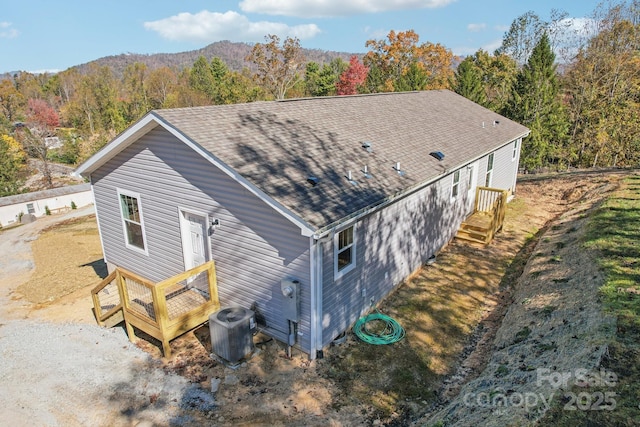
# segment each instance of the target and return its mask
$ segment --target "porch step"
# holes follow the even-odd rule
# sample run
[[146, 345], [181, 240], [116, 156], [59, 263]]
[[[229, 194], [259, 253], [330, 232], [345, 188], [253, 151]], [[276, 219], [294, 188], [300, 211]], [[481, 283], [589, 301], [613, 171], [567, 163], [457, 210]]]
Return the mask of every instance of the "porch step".
[[489, 230], [473, 230], [460, 228], [456, 234], [456, 238], [463, 240], [484, 244], [488, 243]]

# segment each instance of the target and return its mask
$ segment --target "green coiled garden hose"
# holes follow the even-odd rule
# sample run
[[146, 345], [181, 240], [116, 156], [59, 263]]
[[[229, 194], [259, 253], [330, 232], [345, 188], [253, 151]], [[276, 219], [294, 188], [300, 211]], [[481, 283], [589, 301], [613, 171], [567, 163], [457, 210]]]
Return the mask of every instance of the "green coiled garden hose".
[[400, 341], [405, 335], [405, 330], [396, 320], [386, 315], [376, 311], [358, 319], [353, 327], [353, 331], [359, 339], [367, 343], [377, 345], [382, 345], [391, 344]]

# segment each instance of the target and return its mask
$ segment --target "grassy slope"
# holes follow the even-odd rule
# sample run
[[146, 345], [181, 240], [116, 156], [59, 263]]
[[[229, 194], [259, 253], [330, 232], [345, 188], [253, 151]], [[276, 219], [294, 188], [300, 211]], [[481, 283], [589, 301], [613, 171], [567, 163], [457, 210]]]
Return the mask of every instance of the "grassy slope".
[[[567, 399], [559, 404], [541, 421], [539, 425], [570, 426], [580, 425], [591, 426], [635, 426], [640, 424], [640, 175], [635, 174], [626, 179], [620, 189], [609, 198], [593, 215], [585, 244], [586, 249], [598, 251], [601, 267], [606, 274], [606, 282], [601, 289], [602, 300], [606, 310], [616, 316], [618, 324], [616, 338], [609, 346], [609, 357], [605, 360], [602, 368], [616, 375], [615, 385], [611, 384], [603, 387], [584, 388], [576, 387], [572, 390], [575, 394], [583, 396], [582, 409], [576, 404], [572, 405], [577, 410], [569, 410], [564, 406], [570, 403]], [[615, 409], [597, 409], [596, 400], [597, 392], [615, 393]]]

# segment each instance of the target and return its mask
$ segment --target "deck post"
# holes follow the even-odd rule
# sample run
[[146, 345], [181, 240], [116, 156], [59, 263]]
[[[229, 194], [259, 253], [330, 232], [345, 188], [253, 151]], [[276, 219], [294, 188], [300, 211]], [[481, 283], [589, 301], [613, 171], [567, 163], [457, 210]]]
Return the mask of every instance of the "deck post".
[[134, 330], [129, 320], [129, 313], [130, 306], [128, 293], [126, 281], [122, 275], [120, 270], [116, 268], [116, 278], [115, 278], [120, 295], [122, 305], [123, 315], [125, 326], [130, 342], [135, 343], [136, 341], [136, 337], [134, 333]]

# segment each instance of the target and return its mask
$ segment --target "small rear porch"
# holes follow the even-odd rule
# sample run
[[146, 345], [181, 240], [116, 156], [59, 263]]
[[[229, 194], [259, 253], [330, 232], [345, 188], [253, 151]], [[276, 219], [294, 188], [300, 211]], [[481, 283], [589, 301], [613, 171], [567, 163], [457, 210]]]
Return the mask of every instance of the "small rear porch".
[[489, 187], [477, 187], [473, 213], [463, 221], [456, 235], [457, 239], [485, 245], [491, 242], [495, 234], [502, 229], [507, 203], [508, 191]]

